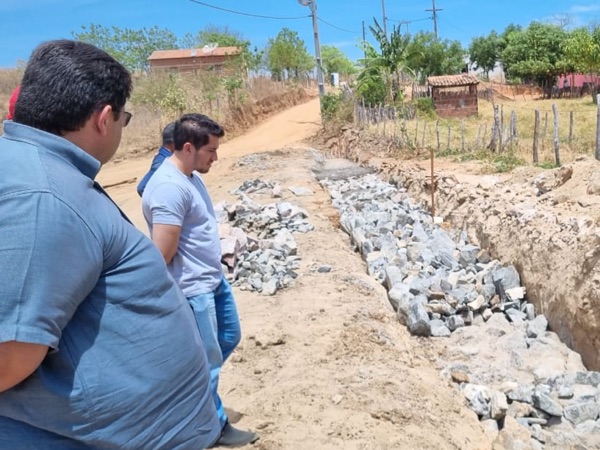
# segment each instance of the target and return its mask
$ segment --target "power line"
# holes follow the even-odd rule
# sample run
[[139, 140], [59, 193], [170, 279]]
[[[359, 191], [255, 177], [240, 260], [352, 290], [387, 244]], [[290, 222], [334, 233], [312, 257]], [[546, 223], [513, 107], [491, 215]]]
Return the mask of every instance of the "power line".
[[[462, 33], [466, 35], [467, 35], [471, 34], [462, 28], [449, 21], [445, 18], [444, 19], [440, 21], [442, 21], [447, 24], [451, 26], [456, 29]], [[438, 20], [440, 20], [439, 17]]]
[[280, 20], [293, 20], [304, 19], [312, 15], [307, 15], [292, 17], [280, 17], [260, 15], [231, 10], [213, 5], [208, 4], [197, 0], [189, 0], [194, 3], [211, 8], [223, 11], [234, 14], [251, 17], [267, 19]]
[[356, 31], [348, 30], [337, 26], [330, 23], [319, 17], [318, 16], [318, 20], [323, 23], [331, 27], [339, 30], [345, 32], [353, 34], [360, 34], [360, 32]]
[[423, 21], [427, 21], [432, 19], [432, 16], [428, 16], [430, 17], [419, 19], [410, 20], [406, 20], [388, 19], [388, 20], [399, 23], [403, 24], [417, 22]]

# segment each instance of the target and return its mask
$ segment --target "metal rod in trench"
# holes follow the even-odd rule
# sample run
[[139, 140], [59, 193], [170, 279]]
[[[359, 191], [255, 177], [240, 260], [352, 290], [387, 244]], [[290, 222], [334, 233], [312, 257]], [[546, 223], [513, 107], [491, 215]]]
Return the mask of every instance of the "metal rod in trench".
[[432, 146], [430, 150], [431, 172], [431, 209], [432, 219], [436, 218], [435, 217], [435, 205], [434, 196], [435, 188], [434, 167], [434, 150]]

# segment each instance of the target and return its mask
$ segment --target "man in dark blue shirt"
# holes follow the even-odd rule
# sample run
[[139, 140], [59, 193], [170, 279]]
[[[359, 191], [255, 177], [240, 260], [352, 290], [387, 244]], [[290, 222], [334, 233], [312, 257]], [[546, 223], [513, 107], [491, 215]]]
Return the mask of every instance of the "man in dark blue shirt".
[[171, 122], [163, 128], [162, 137], [162, 145], [153, 159], [149, 170], [139, 183], [137, 187], [137, 191], [140, 197], [141, 197], [148, 182], [154, 173], [167, 157], [168, 159], [174, 150], [173, 133], [175, 122]]

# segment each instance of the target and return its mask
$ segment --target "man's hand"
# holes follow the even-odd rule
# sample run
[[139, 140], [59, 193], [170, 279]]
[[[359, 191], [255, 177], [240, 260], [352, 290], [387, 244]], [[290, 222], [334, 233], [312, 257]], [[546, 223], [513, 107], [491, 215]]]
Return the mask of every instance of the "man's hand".
[[10, 389], [28, 377], [38, 368], [48, 352], [48, 346], [12, 341], [0, 343], [0, 392]]

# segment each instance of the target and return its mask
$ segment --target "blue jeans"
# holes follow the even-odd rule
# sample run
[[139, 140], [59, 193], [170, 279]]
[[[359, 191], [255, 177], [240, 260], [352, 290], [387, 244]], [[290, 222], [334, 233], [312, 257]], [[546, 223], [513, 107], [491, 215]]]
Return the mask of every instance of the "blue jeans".
[[227, 423], [227, 417], [222, 402], [218, 394], [218, 383], [221, 367], [237, 346], [241, 339], [241, 329], [235, 301], [228, 281], [224, 278], [214, 291], [186, 298], [193, 311], [200, 334], [204, 343], [210, 370], [210, 385], [218, 416], [222, 427]]

